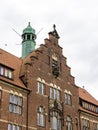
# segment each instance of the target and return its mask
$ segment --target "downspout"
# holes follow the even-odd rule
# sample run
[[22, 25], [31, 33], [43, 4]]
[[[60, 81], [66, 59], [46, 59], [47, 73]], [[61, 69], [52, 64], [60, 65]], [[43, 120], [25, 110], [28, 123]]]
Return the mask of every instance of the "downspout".
[[28, 103], [29, 99], [28, 101], [30, 92], [28, 93], [27, 94], [27, 105], [26, 118], [26, 130], [28, 130]]
[[[29, 96], [30, 92], [31, 91], [27, 92], [27, 104], [26, 117], [26, 130], [28, 130], [28, 113], [29, 101]], [[26, 86], [28, 89], [28, 79], [27, 75], [28, 65], [27, 67], [28, 63], [24, 64], [26, 65], [26, 70], [25, 74]]]
[[80, 117], [81, 111], [79, 109], [79, 130], [82, 130], [81, 125], [81, 118]]

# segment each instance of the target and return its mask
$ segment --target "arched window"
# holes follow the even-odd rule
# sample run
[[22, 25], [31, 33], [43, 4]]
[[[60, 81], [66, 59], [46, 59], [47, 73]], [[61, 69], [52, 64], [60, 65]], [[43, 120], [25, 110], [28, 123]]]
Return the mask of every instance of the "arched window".
[[98, 123], [93, 123], [94, 129], [94, 130], [98, 130]]
[[43, 107], [41, 106], [38, 107], [37, 116], [37, 122], [38, 126], [45, 127], [45, 111]]
[[89, 120], [85, 119], [82, 119], [82, 130], [90, 130], [90, 124]]
[[72, 120], [70, 116], [67, 116], [66, 119], [66, 130], [72, 130]]
[[51, 129], [54, 130], [61, 130], [61, 118], [60, 114], [56, 111], [52, 111], [51, 113], [50, 111], [50, 121]]

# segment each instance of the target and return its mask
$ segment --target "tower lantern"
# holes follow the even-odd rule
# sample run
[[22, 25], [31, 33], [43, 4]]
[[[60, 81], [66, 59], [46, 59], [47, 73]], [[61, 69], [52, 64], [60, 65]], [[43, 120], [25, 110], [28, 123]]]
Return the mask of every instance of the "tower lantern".
[[30, 22], [29, 22], [27, 27], [23, 30], [22, 39], [23, 39], [22, 42], [22, 57], [23, 59], [30, 53], [35, 50], [36, 41], [35, 43], [36, 36], [35, 31], [32, 27], [31, 28]]

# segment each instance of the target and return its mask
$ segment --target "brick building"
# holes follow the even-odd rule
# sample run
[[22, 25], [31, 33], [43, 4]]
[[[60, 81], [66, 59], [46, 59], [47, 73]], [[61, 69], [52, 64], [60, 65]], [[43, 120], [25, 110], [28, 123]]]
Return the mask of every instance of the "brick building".
[[79, 130], [86, 130], [84, 129], [94, 130], [98, 130], [98, 101], [95, 101], [97, 100], [84, 89], [83, 88], [79, 88], [79, 106], [80, 104], [79, 108], [79, 112], [80, 126], [81, 129]]
[[25, 87], [25, 86], [19, 78], [20, 66], [21, 68], [22, 61], [21, 59], [14, 56], [15, 55], [10, 54], [7, 52], [1, 49], [0, 50], [0, 130], [5, 130], [10, 129], [10, 128], [12, 125], [14, 130], [17, 125], [17, 129], [19, 129], [21, 125], [22, 126], [26, 126], [27, 106], [27, 96], [30, 91], [29, 89]]
[[[35, 41], [36, 37], [35, 30], [31, 27], [30, 23], [23, 31], [22, 38], [23, 38], [22, 45], [22, 56], [23, 57], [19, 58], [1, 49], [0, 50], [0, 130], [86, 130], [86, 127], [81, 128], [82, 123], [82, 119], [84, 113], [89, 116], [90, 119], [92, 114], [92, 121], [93, 119], [97, 125], [98, 121], [98, 112], [94, 113], [95, 112], [90, 112], [83, 107], [81, 102], [84, 97], [82, 89], [81, 89], [75, 85], [74, 77], [71, 74], [71, 70], [67, 63], [66, 58], [63, 54], [62, 49], [59, 44], [59, 36], [56, 30], [55, 25], [53, 27], [53, 31], [49, 32], [49, 38], [45, 39], [44, 44], [41, 44], [39, 48], [35, 49], [36, 42]], [[87, 102], [92, 103], [92, 98], [87, 98]], [[98, 103], [97, 101], [93, 103], [96, 107], [96, 110], [98, 107]], [[90, 95], [87, 92], [86, 95]]]

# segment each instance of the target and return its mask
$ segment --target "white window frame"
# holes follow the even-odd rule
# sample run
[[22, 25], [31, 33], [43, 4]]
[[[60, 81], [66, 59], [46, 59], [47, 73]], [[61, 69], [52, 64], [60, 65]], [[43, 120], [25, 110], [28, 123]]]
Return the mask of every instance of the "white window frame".
[[39, 94], [40, 94], [44, 95], [45, 93], [45, 87], [44, 83], [43, 83], [39, 81], [38, 82], [38, 90], [37, 90]]
[[40, 106], [38, 107], [37, 118], [37, 122], [38, 126], [45, 127], [45, 115], [44, 110], [42, 106]]
[[60, 100], [61, 94], [60, 95], [60, 90], [56, 89], [57, 88], [50, 87], [50, 97], [51, 99], [55, 99]]

